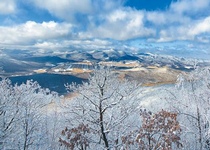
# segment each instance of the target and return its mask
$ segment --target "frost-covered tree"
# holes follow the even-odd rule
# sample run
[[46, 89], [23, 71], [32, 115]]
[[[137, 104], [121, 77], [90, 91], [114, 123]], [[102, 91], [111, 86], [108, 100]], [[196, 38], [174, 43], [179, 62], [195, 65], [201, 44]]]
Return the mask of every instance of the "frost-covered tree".
[[48, 149], [50, 144], [46, 142], [48, 137], [47, 128], [52, 127], [50, 126], [47, 127], [45, 123], [47, 117], [45, 110], [48, 104], [58, 99], [57, 93], [53, 93], [46, 89], [42, 89], [37, 82], [29, 81], [20, 85], [12, 85], [10, 80], [5, 79], [0, 82], [0, 117], [1, 121], [0, 126], [0, 138], [1, 144], [0, 142], [1, 149], [19, 149], [23, 150], [34, 149]]
[[11, 144], [9, 138], [15, 131], [15, 123], [19, 121], [19, 117], [18, 100], [15, 96], [15, 94], [12, 84], [11, 86], [11, 81], [7, 79], [5, 79], [0, 82], [0, 149], [4, 149], [5, 145]]
[[30, 147], [33, 149], [41, 148], [40, 147], [45, 144], [45, 139], [43, 138], [47, 137], [42, 135], [48, 133], [43, 133], [47, 130], [40, 130], [44, 128], [43, 127], [45, 118], [44, 112], [44, 108], [50, 103], [55, 100], [56, 95], [52, 94], [49, 90], [42, 89], [38, 83], [36, 82], [27, 81], [25, 84], [21, 84], [20, 86], [15, 86], [14, 89], [16, 94], [19, 98], [19, 112], [20, 122], [18, 125], [23, 130], [20, 130], [19, 136], [20, 140], [19, 141], [20, 149], [27, 149]]
[[90, 129], [89, 139], [90, 143], [90, 149], [108, 149], [119, 148], [122, 144], [121, 140], [121, 136], [127, 133], [132, 129], [136, 127], [139, 123], [137, 110], [138, 102], [135, 96], [135, 93], [137, 96], [137, 86], [134, 82], [130, 82], [125, 79], [124, 80], [120, 80], [115, 72], [114, 72], [109, 68], [107, 69], [101, 68], [99, 69], [95, 69], [91, 75], [88, 82], [84, 83], [81, 85], [67, 85], [67, 89], [71, 92], [77, 93], [77, 96], [72, 100], [68, 106], [66, 115], [69, 122], [70, 128], [76, 128], [80, 123], [87, 124]]
[[177, 91], [175, 91], [171, 92], [171, 98], [170, 96], [169, 101], [171, 104], [171, 108], [177, 111], [179, 115], [179, 119], [182, 126], [183, 132], [186, 134], [183, 134], [183, 139], [185, 139], [185, 141], [184, 145], [186, 149], [209, 149], [210, 147], [210, 130], [209, 126], [210, 116], [210, 68], [196, 68], [195, 70], [186, 75], [180, 75], [178, 79], [177, 86]]

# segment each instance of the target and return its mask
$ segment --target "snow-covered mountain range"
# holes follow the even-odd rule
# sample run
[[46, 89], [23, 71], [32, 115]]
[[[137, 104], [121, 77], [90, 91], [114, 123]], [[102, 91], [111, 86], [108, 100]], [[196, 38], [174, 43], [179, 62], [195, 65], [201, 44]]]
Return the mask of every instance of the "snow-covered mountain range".
[[109, 66], [113, 67], [117, 74], [118, 73], [120, 78], [134, 79], [143, 84], [149, 86], [159, 84], [163, 84], [174, 83], [180, 73], [185, 73], [189, 72], [194, 69], [196, 65], [199, 66], [210, 66], [210, 61], [206, 60], [191, 59], [187, 58], [182, 58], [173, 56], [165, 55], [159, 55], [150, 53], [146, 53], [138, 52], [133, 53], [129, 51], [124, 51], [113, 49], [100, 51], [100, 50], [85, 51], [83, 50], [73, 50], [65, 52], [63, 51], [58, 51], [51, 53], [37, 53], [36, 51], [18, 50], [0, 50], [0, 77], [24, 76], [29, 75], [40, 73], [66, 74], [70, 74], [80, 78], [87, 79], [88, 75], [94, 67], [96, 65], [101, 64], [99, 65]]

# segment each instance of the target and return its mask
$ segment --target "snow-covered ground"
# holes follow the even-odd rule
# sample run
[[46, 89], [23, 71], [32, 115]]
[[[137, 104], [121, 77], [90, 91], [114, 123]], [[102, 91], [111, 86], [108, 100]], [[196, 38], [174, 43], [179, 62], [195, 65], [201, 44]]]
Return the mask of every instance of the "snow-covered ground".
[[169, 109], [171, 104], [169, 102], [169, 97], [172, 97], [171, 92], [173, 92], [175, 88], [175, 85], [173, 84], [165, 84], [167, 85], [162, 85], [146, 87], [141, 87], [141, 92], [137, 94], [137, 99], [139, 102], [139, 107], [141, 108], [145, 108], [149, 110], [150, 111], [155, 112], [159, 111], [163, 109]]

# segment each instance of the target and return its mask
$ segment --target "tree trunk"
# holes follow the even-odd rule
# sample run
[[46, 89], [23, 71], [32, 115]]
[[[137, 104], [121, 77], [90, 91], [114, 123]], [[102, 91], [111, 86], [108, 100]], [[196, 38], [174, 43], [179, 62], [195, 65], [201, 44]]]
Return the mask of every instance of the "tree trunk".
[[198, 126], [199, 134], [199, 138], [200, 150], [202, 150], [203, 145], [202, 140], [202, 134], [201, 121], [199, 109], [197, 106], [197, 116]]
[[102, 138], [104, 142], [106, 149], [109, 150], [109, 145], [108, 140], [105, 133], [104, 132], [103, 118], [103, 114], [101, 104], [100, 102], [99, 112], [100, 110], [100, 125], [102, 136]]
[[[99, 105], [99, 111], [100, 117], [99, 118], [101, 131], [102, 137], [103, 140], [106, 148], [106, 150], [109, 150], [109, 145], [107, 137], [105, 132], [104, 132], [103, 117], [102, 105], [102, 101], [100, 100]], [[102, 98], [104, 95], [104, 87], [107, 79], [105, 76], [104, 81], [102, 86], [98, 85], [98, 86], [100, 90], [101, 98], [102, 100]]]
[[24, 148], [22, 149], [27, 150], [28, 148], [27, 144], [28, 136], [28, 120], [26, 120], [27, 118], [25, 120], [25, 137], [24, 141], [25, 139], [24, 144]]

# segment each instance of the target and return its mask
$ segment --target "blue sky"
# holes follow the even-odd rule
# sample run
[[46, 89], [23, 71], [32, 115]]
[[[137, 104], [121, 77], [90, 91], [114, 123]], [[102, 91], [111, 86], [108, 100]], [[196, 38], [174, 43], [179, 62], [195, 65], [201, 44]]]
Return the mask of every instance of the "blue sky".
[[100, 49], [115, 49], [133, 51], [140, 51], [158, 53], [184, 55], [196, 56], [201, 55], [210, 58], [210, 0], [80, 0], [2, 0], [0, 2], [0, 49], [21, 49], [36, 50], [43, 53], [50, 51], [55, 52], [60, 50], [65, 51], [72, 49], [97, 50]]

